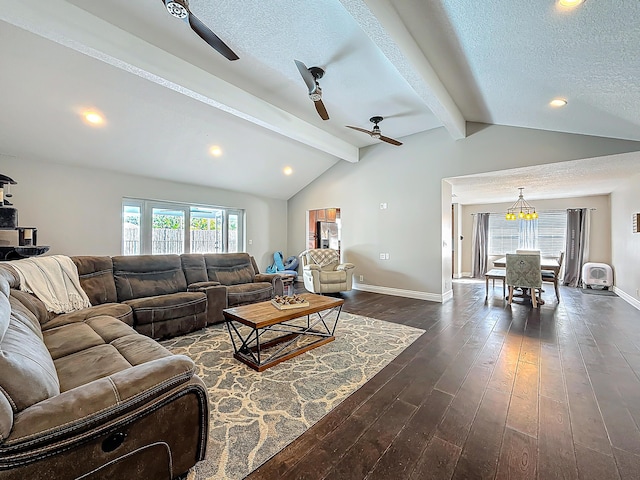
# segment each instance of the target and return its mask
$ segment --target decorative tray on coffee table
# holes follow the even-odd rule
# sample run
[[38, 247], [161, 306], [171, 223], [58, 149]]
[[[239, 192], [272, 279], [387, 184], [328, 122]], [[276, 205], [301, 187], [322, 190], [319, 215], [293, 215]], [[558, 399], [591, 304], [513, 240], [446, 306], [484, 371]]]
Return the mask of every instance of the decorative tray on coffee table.
[[300, 296], [295, 294], [294, 295], [280, 296], [275, 296], [275, 298], [271, 300], [271, 303], [277, 308], [281, 310], [292, 309], [309, 306], [309, 302]]

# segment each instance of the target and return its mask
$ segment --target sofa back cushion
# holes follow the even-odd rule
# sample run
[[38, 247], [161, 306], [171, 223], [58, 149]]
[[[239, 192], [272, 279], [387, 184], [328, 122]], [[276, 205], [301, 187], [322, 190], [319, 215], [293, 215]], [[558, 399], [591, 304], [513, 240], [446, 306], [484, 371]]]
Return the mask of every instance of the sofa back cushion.
[[318, 265], [322, 270], [329, 271], [333, 271], [340, 263], [339, 253], [333, 249], [325, 248], [323, 249], [310, 249], [303, 252], [300, 255], [303, 261], [303, 265]]
[[187, 283], [183, 272], [179, 255], [141, 255], [137, 256], [118, 256], [112, 257], [118, 303], [133, 299], [181, 292], [185, 292], [187, 288]]
[[202, 254], [183, 254], [179, 257], [181, 258], [182, 266], [186, 279], [188, 285], [196, 283], [208, 281], [204, 257]]
[[107, 256], [75, 256], [71, 258], [78, 270], [81, 286], [87, 295], [92, 305], [97, 305], [117, 302], [117, 296], [114, 277], [113, 276], [113, 263], [111, 257]]
[[[59, 379], [51, 356], [43, 341], [39, 322], [30, 310], [25, 307], [16, 299], [10, 296], [7, 281], [0, 278], [0, 387], [5, 398], [0, 404], [0, 414], [5, 413], [7, 401], [13, 412], [17, 413], [34, 404], [56, 395], [60, 393]], [[6, 422], [6, 418], [0, 418], [0, 430]]]
[[221, 253], [219, 254], [204, 254], [205, 263], [208, 277], [208, 281], [217, 281], [224, 285], [234, 285], [254, 282], [256, 272], [252, 264], [250, 255], [246, 253]]
[[9, 288], [13, 288], [16, 289], [20, 287], [20, 278], [18, 273], [9, 263], [5, 262], [0, 262], [0, 283], [4, 279], [8, 284]]

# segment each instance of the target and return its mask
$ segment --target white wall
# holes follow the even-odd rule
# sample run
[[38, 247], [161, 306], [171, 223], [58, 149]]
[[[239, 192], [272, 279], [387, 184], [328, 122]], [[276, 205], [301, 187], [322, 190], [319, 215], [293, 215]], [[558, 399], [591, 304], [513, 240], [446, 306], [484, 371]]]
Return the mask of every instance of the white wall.
[[[468, 138], [455, 141], [441, 128], [403, 138], [404, 146], [396, 147], [382, 143], [362, 149], [360, 163], [353, 164], [341, 161], [289, 200], [288, 243], [290, 252], [299, 252], [305, 249], [305, 211], [330, 205], [341, 209], [343, 229], [342, 240], [344, 259], [356, 265], [355, 276], [364, 275], [364, 289], [373, 287], [386, 293], [397, 293], [435, 300], [445, 298], [450, 288], [450, 278], [442, 273], [451, 265], [451, 247], [442, 245], [447, 235], [443, 222], [444, 209], [441, 179], [455, 176], [565, 161], [640, 150], [640, 143], [511, 127], [468, 124]], [[378, 260], [381, 252], [390, 254], [390, 260]], [[388, 203], [388, 210], [379, 210], [380, 202]]]
[[[241, 193], [91, 169], [67, 166], [0, 156], [0, 173], [7, 175], [19, 183], [11, 188], [13, 195], [12, 202], [18, 210], [19, 224], [23, 226], [35, 226], [38, 230], [38, 244], [51, 246], [50, 253], [72, 255], [121, 255], [121, 223], [122, 197], [129, 197], [241, 208], [246, 211], [246, 239], [253, 242], [245, 248], [255, 257], [262, 271], [273, 262], [273, 251], [286, 250], [287, 242], [287, 201], [264, 198]], [[0, 241], [17, 244], [17, 235], [13, 232], [1, 232]]]
[[638, 186], [640, 174], [628, 180], [611, 194], [612, 250], [612, 259], [614, 267], [614, 283], [618, 294], [640, 309], [640, 233], [633, 233], [632, 226], [632, 214], [640, 213], [640, 190]]
[[[595, 196], [529, 201], [539, 213], [548, 210], [564, 210], [572, 208], [585, 208], [596, 209], [591, 211], [591, 227], [589, 261], [611, 264], [611, 222], [610, 195]], [[474, 218], [473, 214], [482, 212], [497, 213], [504, 213], [514, 202], [503, 203], [466, 205], [461, 207], [462, 234], [464, 238], [461, 243], [461, 271], [457, 272], [464, 276], [470, 276], [472, 269], [472, 239]], [[514, 201], [517, 199], [517, 191], [514, 195]]]

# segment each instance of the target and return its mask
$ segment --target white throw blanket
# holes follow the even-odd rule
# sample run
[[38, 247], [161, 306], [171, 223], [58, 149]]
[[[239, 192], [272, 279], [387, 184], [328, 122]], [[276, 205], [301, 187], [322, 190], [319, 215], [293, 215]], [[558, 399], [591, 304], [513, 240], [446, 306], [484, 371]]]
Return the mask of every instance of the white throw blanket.
[[48, 311], [56, 313], [66, 313], [92, 306], [80, 283], [77, 267], [69, 257], [61, 255], [53, 255], [51, 256], [37, 257], [8, 262], [18, 273], [20, 277], [20, 290], [32, 293], [44, 303]]

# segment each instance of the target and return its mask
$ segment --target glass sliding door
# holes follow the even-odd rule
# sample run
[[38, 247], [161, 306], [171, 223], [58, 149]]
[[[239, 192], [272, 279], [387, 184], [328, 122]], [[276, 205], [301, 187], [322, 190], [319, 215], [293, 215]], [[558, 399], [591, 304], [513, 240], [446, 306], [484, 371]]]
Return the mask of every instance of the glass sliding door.
[[123, 203], [122, 220], [122, 247], [123, 255], [139, 255], [141, 252], [141, 215], [142, 205], [134, 202]]
[[186, 251], [185, 244], [186, 222], [187, 212], [184, 210], [174, 208], [176, 207], [169, 208], [152, 207], [152, 254], [181, 254]]
[[227, 251], [231, 253], [235, 253], [243, 251], [242, 239], [243, 237], [243, 231], [242, 212], [234, 210], [227, 210], [227, 225], [228, 225], [226, 238], [228, 242]]
[[204, 207], [191, 207], [190, 212], [190, 253], [219, 253], [224, 251], [224, 210]]

